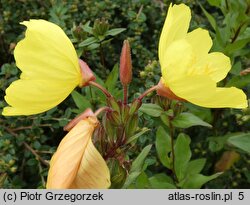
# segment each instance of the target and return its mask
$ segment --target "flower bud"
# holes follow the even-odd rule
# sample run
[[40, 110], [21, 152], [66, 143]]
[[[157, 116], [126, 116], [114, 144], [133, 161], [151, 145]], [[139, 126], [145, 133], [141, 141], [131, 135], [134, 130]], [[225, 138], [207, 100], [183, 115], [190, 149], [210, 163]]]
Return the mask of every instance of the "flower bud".
[[129, 41], [127, 40], [125, 40], [123, 44], [123, 46], [120, 58], [120, 80], [123, 86], [126, 86], [131, 82], [132, 78], [132, 64], [130, 48]]
[[138, 99], [135, 99], [131, 104], [129, 112], [130, 117], [131, 116], [139, 109], [142, 104], [142, 101]]
[[132, 116], [127, 124], [125, 129], [126, 137], [129, 138], [133, 136], [138, 126], [138, 119], [139, 121], [138, 116], [136, 113], [134, 116]]
[[111, 97], [109, 99], [108, 97], [107, 103], [113, 110], [118, 112], [119, 114], [120, 112], [120, 106], [116, 100], [114, 99], [116, 98]]
[[81, 87], [87, 86], [90, 81], [94, 81], [95, 79], [95, 77], [92, 71], [89, 67], [83, 60], [79, 59], [79, 63], [82, 77], [82, 80], [80, 86]]

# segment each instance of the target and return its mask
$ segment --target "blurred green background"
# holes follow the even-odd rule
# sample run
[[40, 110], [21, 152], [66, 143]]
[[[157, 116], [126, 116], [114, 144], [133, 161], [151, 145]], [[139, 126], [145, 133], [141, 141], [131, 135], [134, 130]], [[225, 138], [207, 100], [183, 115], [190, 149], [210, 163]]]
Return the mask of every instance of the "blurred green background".
[[[18, 23], [24, 20], [33, 19], [45, 19], [57, 24], [63, 29], [74, 44], [79, 56], [86, 61], [96, 74], [99, 82], [109, 88], [106, 79], [117, 81], [117, 72], [110, 72], [116, 70], [122, 45], [124, 39], [129, 39], [132, 49], [133, 71], [133, 81], [130, 87], [130, 100], [159, 81], [160, 71], [157, 54], [159, 37], [170, 2], [187, 4], [192, 9], [192, 18], [190, 30], [201, 27], [209, 30], [214, 42], [212, 51], [221, 51], [231, 58], [232, 68], [227, 78], [221, 82], [221, 86], [235, 86], [243, 89], [248, 96], [250, 92], [250, 75], [243, 71], [250, 67], [250, 0], [178, 0], [174, 1], [164, 0], [74, 0], [65, 1], [49, 0], [42, 1], [34, 0], [0, 0], [0, 113], [6, 104], [4, 100], [5, 90], [13, 80], [18, 79], [20, 72], [15, 65], [13, 51], [17, 42], [24, 37], [25, 27]], [[47, 163], [64, 135], [63, 128], [68, 122], [87, 107], [98, 108], [104, 101], [103, 96], [85, 89], [78, 88], [62, 104], [43, 114], [25, 117], [21, 116], [13, 117], [0, 116], [0, 187], [7, 188], [44, 188], [48, 169]], [[186, 109], [195, 114], [205, 121], [213, 125], [212, 129], [201, 127], [191, 127], [184, 131], [192, 138], [191, 147], [193, 154], [192, 158], [207, 158], [206, 165], [202, 173], [206, 175], [210, 175], [218, 171], [224, 171], [223, 175], [205, 185], [204, 188], [250, 188], [250, 131], [250, 109], [241, 110], [227, 109], [207, 109], [187, 104]], [[131, 156], [137, 156], [146, 145], [155, 143], [157, 121], [153, 116], [141, 115], [140, 126], [152, 129], [140, 137], [136, 145], [131, 148]], [[158, 157], [154, 145], [145, 162], [146, 166], [145, 172], [148, 176], [152, 176], [165, 170]], [[135, 184], [133, 188], [148, 188], [143, 182], [145, 175], [142, 175]], [[112, 92], [117, 96], [121, 96], [120, 90], [121, 86], [118, 82]], [[235, 144], [232, 137], [240, 137]], [[90, 27], [94, 28], [94, 33], [89, 32]], [[79, 96], [83, 94], [86, 98]]]

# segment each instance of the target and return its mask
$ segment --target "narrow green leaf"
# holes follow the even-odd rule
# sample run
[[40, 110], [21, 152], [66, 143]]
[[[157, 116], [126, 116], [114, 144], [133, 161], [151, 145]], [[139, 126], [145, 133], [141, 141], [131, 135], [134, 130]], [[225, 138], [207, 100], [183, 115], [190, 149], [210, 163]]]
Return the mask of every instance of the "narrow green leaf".
[[87, 32], [88, 33], [93, 34], [93, 28], [88, 25], [90, 25], [90, 21], [89, 21], [84, 25], [83, 26], [83, 30]]
[[144, 162], [151, 149], [152, 145], [149, 145], [145, 147], [142, 151], [133, 162], [130, 170], [131, 174], [133, 172], [140, 171], [142, 170]]
[[129, 187], [137, 178], [141, 173], [140, 171], [136, 172], [133, 172], [129, 174], [122, 188], [123, 189], [125, 189]]
[[90, 102], [84, 97], [79, 93], [77, 91], [73, 91], [71, 94], [72, 97], [76, 105], [79, 109], [83, 111], [84, 110], [87, 108], [91, 108], [92, 106]]
[[232, 145], [250, 154], [250, 133], [240, 133], [242, 134], [238, 134], [229, 138], [228, 138], [227, 142], [231, 145]]
[[133, 162], [128, 176], [122, 188], [128, 188], [137, 178], [142, 172], [143, 170], [143, 166], [146, 158], [152, 146], [153, 145], [149, 145], [147, 146], [146, 146]]
[[142, 128], [142, 130], [131, 137], [130, 137], [126, 143], [127, 144], [128, 144], [134, 141], [140, 137], [142, 135], [150, 130], [151, 129], [146, 128]]
[[125, 28], [113, 28], [115, 29], [108, 30], [105, 34], [105, 36], [111, 35], [112, 36], [118, 35], [120, 33], [126, 30]]
[[171, 160], [169, 156], [167, 155], [170, 153], [171, 149], [171, 139], [169, 135], [164, 129], [163, 127], [159, 127], [157, 130], [156, 137], [156, 150], [159, 158], [161, 162], [165, 167], [170, 168], [171, 162]]
[[83, 41], [79, 44], [79, 47], [85, 47], [98, 42], [98, 38], [97, 40], [95, 37], [92, 37], [88, 38]]
[[93, 50], [99, 47], [101, 45], [98, 43], [94, 43], [92, 44], [88, 46], [87, 45], [87, 50]]
[[215, 174], [214, 174], [210, 176], [205, 176], [201, 174], [195, 174], [191, 176], [186, 179], [182, 186], [182, 188], [187, 189], [200, 189], [202, 186], [203, 185], [209, 181], [210, 181], [216, 178], [222, 174], [223, 173], [217, 173]]
[[227, 45], [225, 49], [225, 52], [229, 53], [233, 53], [239, 50], [244, 48], [250, 41], [250, 36], [249, 38], [241, 39], [238, 40], [233, 43]]
[[203, 12], [207, 18], [210, 24], [215, 31], [216, 31], [217, 26], [216, 21], [213, 16], [206, 11], [204, 7], [200, 4], [199, 4]]
[[150, 116], [155, 117], [159, 117], [164, 111], [160, 106], [155, 104], [149, 103], [145, 104], [142, 104], [142, 105], [139, 110], [144, 113]]
[[111, 92], [112, 95], [117, 84], [119, 72], [119, 69], [118, 64], [115, 64], [112, 70], [109, 74], [105, 83], [106, 86], [109, 92]]
[[185, 113], [182, 113], [173, 119], [172, 123], [175, 127], [182, 128], [188, 128], [192, 126], [196, 126], [198, 125], [202, 126], [209, 127], [211, 128], [212, 126], [206, 122], [202, 120], [198, 117], [191, 113], [183, 112]]
[[211, 6], [213, 6], [220, 7], [221, 3], [222, 0], [207, 0]]
[[188, 163], [191, 158], [191, 151], [189, 146], [190, 144], [190, 137], [182, 133], [180, 134], [179, 134], [175, 143], [175, 148], [174, 146], [175, 154], [175, 173], [179, 181], [181, 181], [184, 177], [186, 175], [186, 171]]

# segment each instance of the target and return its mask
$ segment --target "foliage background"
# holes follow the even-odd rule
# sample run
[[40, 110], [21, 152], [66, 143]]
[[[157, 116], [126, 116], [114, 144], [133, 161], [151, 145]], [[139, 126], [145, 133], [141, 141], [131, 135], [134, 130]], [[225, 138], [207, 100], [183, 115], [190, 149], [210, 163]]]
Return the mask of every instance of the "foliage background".
[[[20, 71], [16, 68], [13, 55], [15, 45], [23, 36], [24, 27], [17, 23], [33, 18], [42, 18], [53, 22], [61, 26], [74, 43], [80, 56], [87, 62], [104, 83], [108, 76], [113, 80], [117, 89], [122, 87], [110, 71], [118, 63], [123, 40], [128, 38], [131, 42], [133, 65], [133, 82], [130, 87], [130, 99], [159, 81], [160, 75], [160, 69], [158, 63], [157, 50], [159, 37], [169, 3], [186, 3], [192, 10], [191, 30], [199, 26], [208, 29], [214, 40], [213, 50], [223, 52], [231, 58], [232, 68], [229, 75], [222, 83], [226, 86], [236, 86], [243, 89], [249, 96], [250, 90], [250, 75], [240, 75], [241, 71], [247, 69], [250, 65], [250, 49], [249, 45], [250, 39], [250, 0], [244, 0], [178, 0], [174, 1], [164, 0], [131, 0], [127, 1], [121, 0], [99, 0], [95, 1], [89, 0], [71, 0], [67, 1], [51, 0], [40, 1], [36, 0], [0, 0], [0, 112], [6, 104], [4, 100], [4, 92], [11, 82], [18, 78]], [[26, 117], [6, 117], [0, 116], [0, 187], [9, 188], [44, 188], [48, 169], [46, 162], [54, 152], [59, 142], [65, 134], [62, 129], [65, 124], [88, 105], [95, 109], [102, 103], [103, 99], [101, 95], [95, 95], [90, 98], [79, 98], [78, 93], [89, 94], [85, 89], [79, 89], [57, 107], [43, 114]], [[206, 165], [202, 173], [209, 175], [217, 171], [226, 171], [223, 175], [205, 185], [206, 188], [250, 188], [249, 130], [250, 124], [250, 110], [214, 109], [201, 108], [188, 104], [187, 109], [209, 123], [213, 125], [212, 129], [201, 127], [192, 127], [184, 131], [191, 136], [192, 141], [191, 146], [194, 158], [207, 157]], [[109, 37], [101, 45], [91, 44], [82, 48], [81, 43], [93, 35], [82, 31], [80, 25], [85, 25], [89, 20], [92, 27], [95, 19], [104, 19], [108, 21], [110, 28], [127, 28], [123, 32], [113, 37]], [[152, 129], [140, 137], [137, 143], [131, 150], [132, 158], [138, 155], [147, 144], [155, 144], [155, 138], [157, 119], [143, 114], [140, 121], [140, 127], [147, 127]], [[147, 188], [147, 176], [152, 176], [165, 170], [157, 156], [155, 146], [153, 146], [145, 162], [145, 170], [134, 185], [135, 188]], [[233, 146], [227, 140], [231, 135], [235, 136], [240, 134], [248, 137], [247, 144], [248, 150]], [[120, 95], [119, 91], [115, 89], [116, 96]]]

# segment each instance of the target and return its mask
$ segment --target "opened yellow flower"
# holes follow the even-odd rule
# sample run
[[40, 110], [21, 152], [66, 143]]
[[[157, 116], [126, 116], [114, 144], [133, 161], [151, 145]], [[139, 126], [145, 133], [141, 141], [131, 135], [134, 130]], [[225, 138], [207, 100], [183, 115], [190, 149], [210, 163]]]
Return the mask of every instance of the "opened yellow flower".
[[73, 189], [84, 188], [89, 189], [94, 188], [99, 189], [108, 188], [110, 185], [110, 175], [109, 170], [104, 160], [93, 144], [92, 137], [94, 130], [98, 124], [96, 117], [92, 116], [78, 122], [78, 124], [63, 138], [51, 160], [50, 165], [47, 182], [47, 189], [60, 189], [75, 188]]
[[212, 41], [208, 31], [200, 28], [188, 33], [188, 30], [191, 17], [191, 12], [188, 6], [181, 4], [179, 5], [170, 5], [160, 38], [159, 47], [159, 57], [162, 73], [162, 77], [159, 88], [158, 93], [174, 99], [183, 99], [197, 105], [212, 108], [228, 107], [237, 108], [243, 108], [247, 107], [247, 103], [246, 96], [243, 91], [234, 87], [226, 88], [217, 87], [215, 84], [225, 78], [231, 67], [230, 60], [227, 56], [219, 52], [208, 53], [212, 46]]
[[[20, 23], [27, 27], [25, 38], [18, 43], [14, 51], [14, 55], [17, 66], [22, 72], [19, 80], [13, 82], [7, 89], [5, 99], [10, 106], [5, 107], [2, 114], [7, 116], [14, 115], [28, 115], [40, 113], [48, 110], [59, 104], [61, 102], [69, 95], [76, 86], [82, 86], [86, 83], [86, 79], [82, 78], [80, 67], [84, 67], [88, 69], [87, 65], [82, 61], [80, 66], [77, 55], [75, 50], [71, 42], [61, 28], [54, 24], [44, 20], [31, 20]], [[86, 76], [91, 78], [94, 76]]]

